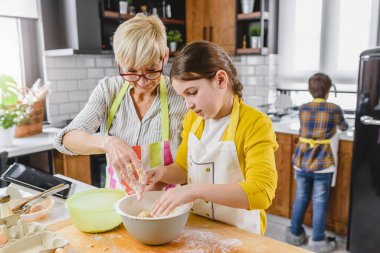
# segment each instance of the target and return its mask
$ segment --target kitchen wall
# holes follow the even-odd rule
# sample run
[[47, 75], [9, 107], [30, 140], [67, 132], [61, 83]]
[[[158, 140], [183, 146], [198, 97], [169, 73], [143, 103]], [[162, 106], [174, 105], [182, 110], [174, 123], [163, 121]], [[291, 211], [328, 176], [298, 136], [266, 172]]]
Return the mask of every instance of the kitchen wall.
[[[97, 83], [101, 79], [105, 76], [110, 76], [117, 75], [117, 66], [112, 55], [75, 55], [71, 56], [45, 57], [46, 64], [45, 69], [46, 74], [45, 78], [51, 82], [51, 89], [48, 97], [47, 104], [48, 121], [53, 123], [74, 118], [77, 114], [84, 106]], [[275, 95], [276, 83], [277, 55], [261, 56], [262, 55], [248, 56], [236, 56], [232, 58], [237, 68], [240, 79], [244, 86], [243, 94], [245, 102], [252, 106], [273, 102]], [[172, 64], [168, 64], [165, 68], [164, 73], [168, 74]]]

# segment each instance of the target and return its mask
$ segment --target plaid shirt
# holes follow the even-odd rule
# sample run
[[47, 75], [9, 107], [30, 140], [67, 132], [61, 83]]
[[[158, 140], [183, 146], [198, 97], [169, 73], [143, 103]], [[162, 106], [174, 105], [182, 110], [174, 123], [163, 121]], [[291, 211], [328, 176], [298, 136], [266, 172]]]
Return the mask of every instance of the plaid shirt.
[[[335, 104], [326, 102], [324, 99], [315, 99], [311, 102], [301, 105], [299, 109], [300, 125], [300, 130], [299, 132], [300, 136], [308, 139], [321, 140], [330, 139], [336, 132], [336, 127], [343, 131], [348, 129], [348, 125], [344, 118], [341, 108]], [[309, 144], [298, 141], [292, 161], [295, 166], [305, 171], [315, 171], [324, 169], [334, 165], [333, 155], [329, 144], [315, 144], [312, 149]]]

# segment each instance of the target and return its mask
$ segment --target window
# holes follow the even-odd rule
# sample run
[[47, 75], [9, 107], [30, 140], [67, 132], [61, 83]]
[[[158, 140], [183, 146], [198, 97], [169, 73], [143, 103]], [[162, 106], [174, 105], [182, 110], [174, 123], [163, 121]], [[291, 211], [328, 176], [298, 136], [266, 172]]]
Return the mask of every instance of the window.
[[[279, 62], [278, 66], [279, 80], [278, 88], [289, 89], [307, 89], [307, 80], [313, 74], [320, 71], [328, 74], [336, 85], [338, 91], [356, 92], [356, 88], [360, 52], [377, 45], [379, 22], [379, 0], [373, 0], [290, 0], [280, 1], [279, 16]], [[338, 103], [345, 107], [355, 107], [351, 101], [356, 101], [356, 94], [342, 93], [336, 98], [330, 94], [330, 101]], [[303, 101], [296, 97], [297, 104]], [[298, 95], [292, 93], [292, 97]]]
[[36, 0], [0, 0], [0, 30], [1, 34], [0, 47], [0, 74], [5, 74], [13, 77], [19, 85], [31, 86], [36, 79], [42, 76], [42, 52], [41, 42], [39, 42], [38, 15], [38, 5]]
[[13, 77], [16, 81], [19, 84], [23, 83], [22, 71], [21, 67], [22, 65], [22, 61], [20, 51], [20, 45], [18, 29], [19, 24], [17, 19], [15, 18], [0, 17], [0, 30], [3, 36], [0, 42], [0, 74], [5, 74]]

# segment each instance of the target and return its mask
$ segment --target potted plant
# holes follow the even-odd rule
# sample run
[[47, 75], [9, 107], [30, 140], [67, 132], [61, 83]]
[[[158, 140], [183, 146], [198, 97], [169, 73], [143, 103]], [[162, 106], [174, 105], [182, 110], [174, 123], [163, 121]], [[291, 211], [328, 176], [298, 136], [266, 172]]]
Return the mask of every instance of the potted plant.
[[29, 105], [21, 102], [19, 99], [20, 95], [21, 95], [15, 81], [12, 77], [4, 75], [0, 75], [0, 141], [0, 146], [7, 146], [11, 145], [14, 133], [15, 127], [18, 123], [27, 117], [27, 109]]
[[180, 31], [178, 30], [170, 30], [167, 34], [167, 40], [169, 43], [170, 52], [175, 52], [177, 49], [178, 43], [181, 43], [182, 41], [182, 35]]
[[260, 25], [256, 24], [254, 25], [252, 25], [249, 30], [251, 44], [251, 48], [260, 48], [261, 46], [261, 29]]

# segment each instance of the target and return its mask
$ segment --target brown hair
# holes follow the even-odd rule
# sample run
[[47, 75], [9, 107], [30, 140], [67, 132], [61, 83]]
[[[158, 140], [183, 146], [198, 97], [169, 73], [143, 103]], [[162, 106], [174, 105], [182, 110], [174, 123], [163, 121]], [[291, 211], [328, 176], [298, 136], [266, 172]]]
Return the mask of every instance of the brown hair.
[[219, 46], [211, 42], [205, 41], [194, 41], [186, 46], [178, 53], [174, 59], [170, 73], [170, 79], [174, 78], [187, 81], [205, 78], [211, 80], [219, 70], [223, 70], [227, 73], [229, 80], [229, 84], [234, 94], [241, 98], [243, 86], [237, 77], [237, 72], [235, 67], [225, 50]]
[[310, 77], [308, 81], [309, 87], [308, 86], [309, 91], [313, 97], [314, 98], [325, 98], [329, 91], [332, 85], [332, 82], [329, 76], [323, 73], [317, 73]]

